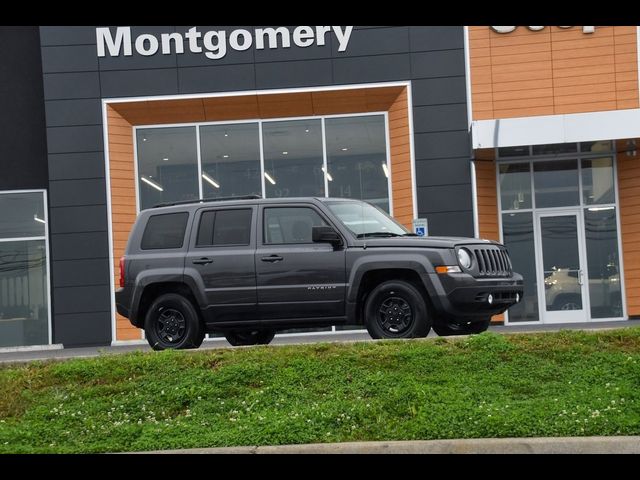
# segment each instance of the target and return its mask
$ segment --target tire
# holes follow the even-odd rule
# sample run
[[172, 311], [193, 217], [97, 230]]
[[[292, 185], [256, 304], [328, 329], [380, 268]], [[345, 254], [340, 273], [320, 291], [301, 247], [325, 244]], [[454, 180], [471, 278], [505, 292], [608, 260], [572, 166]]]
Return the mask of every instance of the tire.
[[238, 331], [228, 332], [225, 337], [229, 343], [233, 346], [268, 345], [275, 338], [275, 330], [247, 330], [245, 331]]
[[468, 325], [463, 325], [459, 324], [455, 325], [433, 325], [434, 332], [441, 336], [449, 336], [464, 335], [479, 334], [484, 332], [488, 329], [491, 322], [490, 318], [479, 322], [475, 322]]
[[171, 349], [175, 350], [192, 349], [198, 348], [202, 344], [205, 334], [204, 328], [198, 313], [191, 301], [179, 294], [170, 293], [161, 295], [151, 305], [145, 317], [145, 329], [146, 337], [151, 347], [158, 351]]
[[423, 338], [427, 336], [430, 330], [432, 322], [426, 302], [420, 291], [413, 284], [400, 280], [391, 280], [383, 283], [374, 288], [367, 297], [364, 306], [364, 317], [365, 325], [371, 337], [377, 339]]

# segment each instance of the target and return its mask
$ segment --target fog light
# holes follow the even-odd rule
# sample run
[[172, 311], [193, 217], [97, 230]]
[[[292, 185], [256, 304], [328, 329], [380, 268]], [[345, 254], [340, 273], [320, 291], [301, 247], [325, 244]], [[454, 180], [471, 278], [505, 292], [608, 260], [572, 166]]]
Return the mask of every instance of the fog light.
[[516, 303], [519, 303], [520, 301], [520, 296], [518, 292], [516, 295]]
[[491, 305], [493, 304], [494, 300], [494, 298], [492, 294], [489, 294], [487, 298], [487, 302]]

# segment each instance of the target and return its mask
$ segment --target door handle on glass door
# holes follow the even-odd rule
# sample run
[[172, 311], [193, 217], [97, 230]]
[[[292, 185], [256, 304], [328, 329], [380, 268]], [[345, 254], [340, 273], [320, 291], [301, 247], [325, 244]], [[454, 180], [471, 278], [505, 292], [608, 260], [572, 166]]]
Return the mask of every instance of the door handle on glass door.
[[579, 270], [578, 273], [578, 282], [581, 287], [584, 283], [583, 278], [583, 270]]

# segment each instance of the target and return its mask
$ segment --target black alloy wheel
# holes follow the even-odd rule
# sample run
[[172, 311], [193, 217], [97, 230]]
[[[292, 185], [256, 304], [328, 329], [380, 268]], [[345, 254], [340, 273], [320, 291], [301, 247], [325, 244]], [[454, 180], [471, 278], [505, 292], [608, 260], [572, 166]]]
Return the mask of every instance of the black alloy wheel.
[[180, 294], [169, 293], [159, 296], [151, 305], [147, 312], [145, 319], [145, 332], [147, 340], [154, 350], [181, 349], [191, 349], [198, 348], [202, 343], [205, 335], [205, 331], [199, 315], [191, 301]]

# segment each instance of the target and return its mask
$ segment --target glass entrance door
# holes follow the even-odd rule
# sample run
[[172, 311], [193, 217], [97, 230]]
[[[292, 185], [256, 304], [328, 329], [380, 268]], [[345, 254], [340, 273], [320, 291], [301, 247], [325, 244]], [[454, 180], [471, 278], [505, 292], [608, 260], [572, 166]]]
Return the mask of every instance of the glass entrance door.
[[587, 273], [584, 267], [585, 263], [584, 243], [582, 237], [579, 233], [583, 231], [581, 210], [563, 210], [563, 211], [536, 213], [538, 232], [538, 277], [542, 320], [546, 323], [584, 322], [589, 320], [588, 295], [585, 284], [587, 277]]

